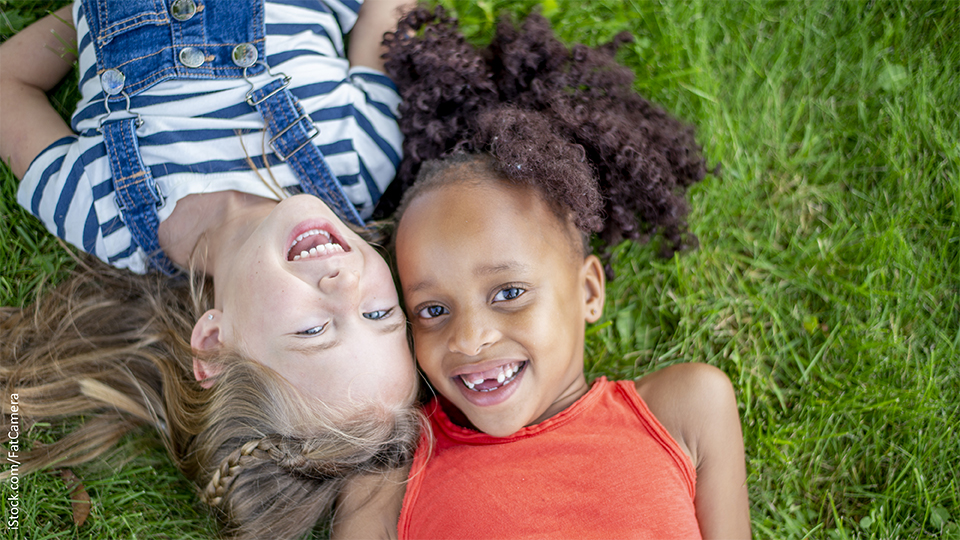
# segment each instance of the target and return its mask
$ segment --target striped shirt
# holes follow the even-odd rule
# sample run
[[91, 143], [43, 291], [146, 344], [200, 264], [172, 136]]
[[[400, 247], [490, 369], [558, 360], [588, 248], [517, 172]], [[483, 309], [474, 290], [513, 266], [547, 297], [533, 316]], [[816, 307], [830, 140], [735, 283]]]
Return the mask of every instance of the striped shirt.
[[[355, 24], [360, 4], [354, 0], [267, 0], [264, 7], [266, 61], [274, 76], [264, 73], [249, 79], [258, 89], [281, 73], [291, 76], [290, 88], [320, 132], [314, 141], [363, 218], [370, 217], [376, 200], [394, 177], [401, 157], [401, 137], [395, 116], [399, 98], [395, 85], [382, 73], [365, 67], [350, 67], [345, 55], [343, 37]], [[234, 190], [277, 200], [287, 195], [282, 189], [300, 184], [290, 167], [276, 159], [267, 145], [269, 138], [262, 117], [243, 100], [251, 84], [241, 79], [169, 80], [157, 84], [130, 99], [130, 109], [144, 121], [137, 131], [142, 160], [153, 176], [166, 202], [157, 212], [161, 222], [172, 213], [178, 200], [190, 194]], [[97, 70], [95, 51], [79, 0], [74, 4], [74, 20], [77, 27], [81, 98], [70, 122], [76, 135], [56, 141], [35, 158], [21, 182], [17, 201], [39, 218], [52, 233], [115, 266], [142, 273], [148, 270], [146, 257], [121, 220], [113, 192], [110, 168], [102, 135], [96, 130], [107, 113]], [[131, 115], [113, 104], [111, 120]]]

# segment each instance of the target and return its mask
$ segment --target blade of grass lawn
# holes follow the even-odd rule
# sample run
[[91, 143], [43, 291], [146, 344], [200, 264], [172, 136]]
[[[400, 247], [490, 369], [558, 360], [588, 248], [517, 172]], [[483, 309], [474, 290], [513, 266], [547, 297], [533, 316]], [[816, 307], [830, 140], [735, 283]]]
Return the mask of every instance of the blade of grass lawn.
[[[618, 278], [609, 284], [604, 320], [587, 331], [587, 376], [636, 377], [674, 362], [703, 361], [723, 368], [738, 388], [747, 454], [753, 528], [757, 538], [960, 538], [960, 486], [958, 482], [960, 391], [960, 182], [960, 4], [898, 0], [845, 2], [648, 1], [445, 1], [475, 43], [490, 39], [498, 13], [523, 14], [543, 8], [564, 41], [597, 44], [625, 30], [637, 37], [618, 56], [637, 73], [636, 89], [694, 124], [711, 164], [720, 163], [723, 173], [691, 189], [691, 227], [700, 239], [700, 248], [667, 261], [657, 259], [655, 246], [620, 245], [607, 254]], [[93, 499], [93, 513], [79, 531], [71, 523], [68, 493], [59, 476], [43, 473], [23, 478], [24, 509], [39, 519], [34, 538], [209, 537], [215, 529], [191, 490], [148, 432], [130, 438], [111, 459], [75, 469]], [[2, 305], [24, 305], [44, 283], [59, 281], [72, 265], [63, 248], [15, 203], [16, 181], [5, 168], [0, 174], [0, 292]], [[32, 2], [0, 2], [1, 15], [16, 23], [41, 15], [44, 7]], [[72, 81], [58, 90], [56, 101], [67, 115], [77, 94]], [[64, 428], [39, 428], [29, 436], [46, 441]]]

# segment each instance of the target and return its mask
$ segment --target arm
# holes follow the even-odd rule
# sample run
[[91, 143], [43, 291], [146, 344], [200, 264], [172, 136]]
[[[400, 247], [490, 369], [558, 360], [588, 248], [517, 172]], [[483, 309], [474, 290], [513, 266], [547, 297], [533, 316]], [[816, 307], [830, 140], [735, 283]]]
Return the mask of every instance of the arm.
[[56, 140], [74, 133], [49, 102], [46, 93], [69, 73], [75, 59], [60, 40], [70, 43], [77, 41], [74, 27], [57, 20], [72, 21], [71, 8], [67, 6], [31, 25], [0, 45], [0, 152], [0, 156], [10, 167], [17, 178], [22, 178], [33, 159]]
[[697, 518], [703, 539], [724, 538], [750, 538], [749, 500], [747, 491], [744, 448], [736, 397], [730, 381], [722, 371], [706, 364], [691, 363], [676, 365], [660, 370], [637, 381], [637, 391], [657, 418], [676, 440], [694, 463], [697, 472], [695, 504]]
[[409, 469], [405, 467], [380, 475], [370, 474], [359, 476], [349, 481], [338, 499], [337, 508], [332, 527], [331, 538], [335, 540], [344, 539], [396, 539], [398, 535], [397, 526], [406, 486], [406, 481]]
[[380, 56], [386, 51], [382, 46], [382, 41], [385, 33], [396, 30], [397, 23], [402, 16], [416, 5], [416, 0], [364, 0], [358, 15], [358, 18], [350, 34], [348, 56], [351, 66], [365, 66], [382, 72], [384, 68], [384, 61]]

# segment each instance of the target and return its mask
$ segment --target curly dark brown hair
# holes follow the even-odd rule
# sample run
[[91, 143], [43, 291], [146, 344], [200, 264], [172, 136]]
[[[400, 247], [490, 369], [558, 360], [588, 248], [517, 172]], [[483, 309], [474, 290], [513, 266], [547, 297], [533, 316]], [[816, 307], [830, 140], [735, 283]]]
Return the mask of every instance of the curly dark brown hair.
[[[403, 162], [380, 210], [390, 211], [397, 207], [401, 192], [408, 201], [422, 190], [408, 188], [415, 183], [424, 163], [462, 153], [491, 155], [495, 172], [510, 182], [535, 187], [552, 206], [568, 209], [581, 232], [596, 232], [604, 243], [614, 243], [626, 238], [643, 242], [656, 233], [662, 237], [661, 252], [666, 257], [697, 242], [687, 228], [686, 188], [705, 177], [706, 166], [692, 129], [632, 90], [633, 73], [614, 59], [617, 47], [633, 39], [624, 32], [600, 47], [566, 46], [558, 40], [544, 17], [531, 14], [519, 29], [510, 21], [501, 22], [490, 45], [481, 49], [467, 43], [455, 20], [439, 7], [431, 11], [421, 7], [402, 19], [396, 33], [387, 35], [386, 70], [401, 90], [400, 126], [405, 137]], [[444, 169], [444, 161], [430, 168], [434, 173]]]

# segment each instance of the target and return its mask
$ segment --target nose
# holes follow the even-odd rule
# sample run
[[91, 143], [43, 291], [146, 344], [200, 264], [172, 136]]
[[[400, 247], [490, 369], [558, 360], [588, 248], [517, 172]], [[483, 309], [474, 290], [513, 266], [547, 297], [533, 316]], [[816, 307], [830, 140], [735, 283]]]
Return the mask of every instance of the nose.
[[329, 296], [339, 296], [344, 301], [348, 300], [359, 295], [359, 284], [360, 278], [359, 273], [348, 269], [341, 268], [332, 271], [320, 277], [318, 287], [322, 294]]
[[450, 321], [451, 332], [448, 347], [451, 352], [456, 352], [468, 356], [475, 356], [501, 338], [501, 334], [487, 317], [478, 310], [464, 310]]

